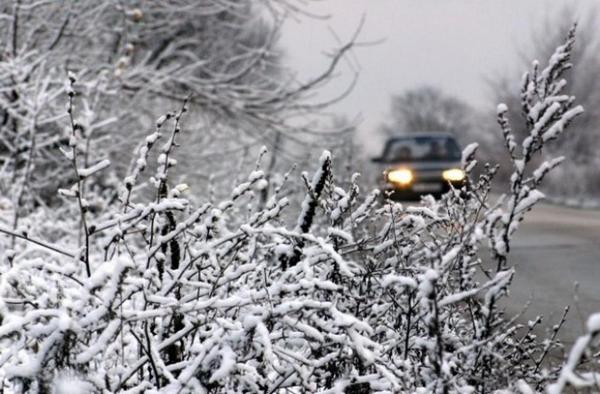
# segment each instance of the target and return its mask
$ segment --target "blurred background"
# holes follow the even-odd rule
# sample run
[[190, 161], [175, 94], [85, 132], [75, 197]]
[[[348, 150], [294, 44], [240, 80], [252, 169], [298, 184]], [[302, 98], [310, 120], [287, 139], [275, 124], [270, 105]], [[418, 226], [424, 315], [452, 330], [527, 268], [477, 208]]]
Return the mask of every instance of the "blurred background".
[[[311, 169], [323, 149], [333, 150], [337, 176], [347, 180], [357, 171], [368, 184], [377, 179], [368, 159], [379, 155], [387, 137], [414, 132], [444, 131], [454, 134], [463, 146], [474, 141], [480, 143], [480, 162], [503, 163], [506, 159], [495, 116], [497, 103], [506, 102], [517, 136], [524, 132], [518, 102], [520, 77], [535, 58], [543, 64], [575, 21], [579, 25], [568, 89], [588, 111], [574, 123], [559, 150], [554, 144], [539, 160], [565, 154], [566, 160], [545, 187], [551, 198], [579, 205], [596, 205], [600, 194], [599, 156], [600, 72], [598, 9], [593, 0], [570, 1], [516, 0], [489, 2], [470, 0], [426, 1], [390, 0], [264, 1], [178, 0], [170, 2], [125, 1], [121, 2], [16, 0], [0, 2], [0, 30], [4, 47], [0, 60], [0, 195], [13, 197], [3, 202], [26, 212], [37, 206], [57, 204], [56, 189], [73, 183], [63, 175], [68, 165], [58, 148], [67, 144], [71, 130], [64, 108], [68, 101], [67, 71], [75, 75], [75, 112], [86, 166], [109, 157], [114, 165], [89, 187], [116, 200], [122, 178], [133, 170], [145, 137], [154, 131], [157, 117], [178, 110], [187, 96], [189, 103], [173, 172], [176, 182], [188, 184], [199, 200], [223, 197], [255, 167], [263, 145], [268, 149], [259, 162], [271, 184], [263, 192], [263, 201], [285, 182], [285, 174], [296, 168]], [[158, 159], [153, 151], [146, 161], [153, 171]], [[498, 180], [503, 182], [511, 169], [501, 167]]]
[[[310, 75], [323, 66], [328, 54], [362, 25], [357, 45], [345, 60], [335, 80], [319, 92], [322, 97], [333, 98], [356, 78], [354, 89], [347, 97], [330, 108], [341, 119], [356, 126], [355, 138], [366, 157], [378, 156], [386, 138], [393, 135], [418, 131], [450, 131], [460, 139], [463, 145], [476, 140], [480, 145], [480, 160], [500, 163], [506, 158], [495, 117], [497, 103], [504, 102], [509, 106], [513, 126], [518, 133], [524, 126], [520, 116], [519, 100], [520, 78], [536, 58], [543, 65], [574, 22], [578, 22], [578, 37], [573, 59], [574, 69], [568, 76], [568, 89], [586, 109], [584, 116], [575, 123], [560, 148], [543, 153], [547, 156], [566, 155], [566, 161], [554, 174], [546, 189], [551, 198], [577, 205], [597, 205], [600, 201], [600, 127], [600, 72], [598, 8], [596, 1], [546, 1], [542, 0], [487, 2], [466, 0], [436, 1], [352, 0], [330, 0], [312, 3], [310, 9], [322, 22], [290, 20], [285, 27], [282, 42], [288, 61], [303, 75]], [[499, 181], [504, 180], [510, 169], [501, 167]]]

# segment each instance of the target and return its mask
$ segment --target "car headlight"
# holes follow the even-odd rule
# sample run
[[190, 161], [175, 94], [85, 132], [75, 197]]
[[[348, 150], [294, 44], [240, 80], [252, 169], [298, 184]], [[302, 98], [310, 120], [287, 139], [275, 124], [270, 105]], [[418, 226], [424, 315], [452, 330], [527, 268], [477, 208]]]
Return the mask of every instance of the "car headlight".
[[465, 173], [462, 169], [454, 168], [453, 169], [445, 170], [442, 174], [444, 180], [448, 181], [457, 182], [461, 181], [465, 179]]
[[414, 178], [413, 172], [409, 169], [403, 168], [399, 168], [401, 169], [396, 169], [392, 170], [387, 173], [387, 180], [393, 183], [406, 186], [412, 182]]

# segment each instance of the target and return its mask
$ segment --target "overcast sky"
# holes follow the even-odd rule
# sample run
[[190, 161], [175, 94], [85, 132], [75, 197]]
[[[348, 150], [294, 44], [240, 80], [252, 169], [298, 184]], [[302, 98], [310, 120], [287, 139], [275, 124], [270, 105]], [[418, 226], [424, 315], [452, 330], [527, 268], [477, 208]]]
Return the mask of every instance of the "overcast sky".
[[[309, 3], [308, 9], [316, 14], [329, 16], [325, 21], [307, 20], [287, 22], [282, 39], [291, 66], [300, 72], [302, 78], [316, 74], [328, 64], [325, 53], [338, 45], [333, 30], [342, 41], [348, 39], [359, 24], [362, 16], [366, 18], [359, 41], [385, 40], [377, 45], [359, 48], [353, 51], [351, 62], [360, 72], [358, 83], [350, 96], [334, 109], [351, 117], [361, 115], [361, 135], [370, 135], [387, 116], [390, 96], [411, 88], [427, 84], [437, 86], [479, 108], [493, 108], [485, 77], [512, 72], [519, 76], [523, 70], [516, 70], [518, 50], [526, 48], [534, 28], [541, 26], [567, 4], [575, 5], [580, 15], [592, 8], [596, 0], [361, 0], [323, 0]], [[322, 92], [330, 98], [345, 87], [349, 81], [347, 63], [337, 80]]]

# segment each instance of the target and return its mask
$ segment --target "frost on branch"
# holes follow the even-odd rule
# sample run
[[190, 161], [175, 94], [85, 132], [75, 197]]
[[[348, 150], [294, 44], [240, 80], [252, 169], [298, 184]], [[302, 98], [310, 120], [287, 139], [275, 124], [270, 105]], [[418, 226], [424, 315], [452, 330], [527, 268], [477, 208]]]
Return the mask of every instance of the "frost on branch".
[[572, 67], [568, 60], [575, 41], [575, 26], [568, 33], [565, 44], [561, 45], [551, 57], [548, 66], [541, 71], [538, 61], [532, 63], [532, 71], [525, 73], [523, 77], [521, 92], [522, 109], [525, 117], [529, 133], [521, 143], [520, 152], [508, 118], [506, 105], [502, 104], [498, 105], [498, 122], [501, 128], [507, 149], [510, 155], [514, 171], [510, 178], [510, 187], [511, 193], [508, 199], [506, 212], [495, 216], [488, 224], [488, 231], [494, 256], [498, 264], [497, 269], [502, 269], [506, 263], [506, 256], [510, 250], [509, 241], [527, 211], [544, 196], [536, 190], [547, 173], [563, 160], [559, 158], [544, 162], [536, 169], [530, 169], [533, 160], [543, 149], [547, 143], [560, 137], [571, 122], [583, 112], [583, 107], [574, 104], [576, 98], [562, 93], [567, 83], [562, 77], [564, 72]]

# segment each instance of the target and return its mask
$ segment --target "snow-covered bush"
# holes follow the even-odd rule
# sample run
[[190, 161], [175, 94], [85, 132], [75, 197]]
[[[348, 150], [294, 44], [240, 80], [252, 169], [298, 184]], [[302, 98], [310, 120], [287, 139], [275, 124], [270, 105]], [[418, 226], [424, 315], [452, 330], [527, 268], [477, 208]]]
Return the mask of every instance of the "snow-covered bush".
[[[522, 102], [531, 129], [528, 138], [518, 143], [512, 134], [504, 105], [498, 106], [498, 118], [513, 168], [509, 192], [496, 201], [490, 201], [490, 184], [497, 167], [485, 166], [481, 175], [437, 200], [425, 198], [420, 206], [407, 207], [391, 202], [379, 205], [378, 190], [362, 195], [356, 174], [345, 190], [334, 183], [332, 154], [324, 152], [313, 175], [302, 174], [306, 193], [300, 211], [291, 210], [283, 189], [276, 189], [265, 203], [259, 193], [268, 185], [260, 161], [225, 201], [195, 205], [186, 197], [187, 185], [170, 183], [177, 147], [186, 142], [186, 105], [156, 120], [156, 130], [143, 141], [122, 184], [119, 199], [92, 205], [91, 199], [102, 199], [90, 190], [94, 178], [109, 164], [103, 161], [82, 167], [76, 106], [69, 106], [72, 137], [62, 150], [73, 171], [74, 185], [59, 192], [66, 202], [60, 214], [46, 213], [55, 223], [42, 223], [43, 217], [28, 218], [29, 230], [0, 228], [4, 235], [0, 268], [0, 378], [6, 392], [123, 392], [206, 393], [229, 392], [319, 392], [330, 393], [427, 392], [485, 393], [499, 390], [528, 393], [548, 387], [558, 393], [566, 384], [593, 384], [595, 374], [577, 375], [585, 351], [599, 331], [598, 317], [589, 320], [590, 335], [579, 341], [563, 370], [545, 357], [560, 345], [556, 337], [561, 321], [542, 342], [531, 333], [538, 321], [525, 325], [504, 315], [498, 301], [506, 295], [514, 272], [508, 259], [510, 242], [524, 216], [543, 196], [537, 189], [547, 173], [560, 163], [560, 158], [531, 169], [531, 160], [549, 141], [558, 138], [582, 109], [561, 93], [574, 36], [573, 30], [543, 70], [536, 63], [524, 79]], [[463, 165], [468, 174], [476, 165], [476, 144], [463, 151]], [[148, 164], [154, 149], [158, 155], [153, 167]], [[152, 189], [151, 198], [142, 186], [146, 182]], [[76, 92], [78, 84], [73, 77], [70, 85]], [[157, 168], [149, 177], [146, 168]]]

